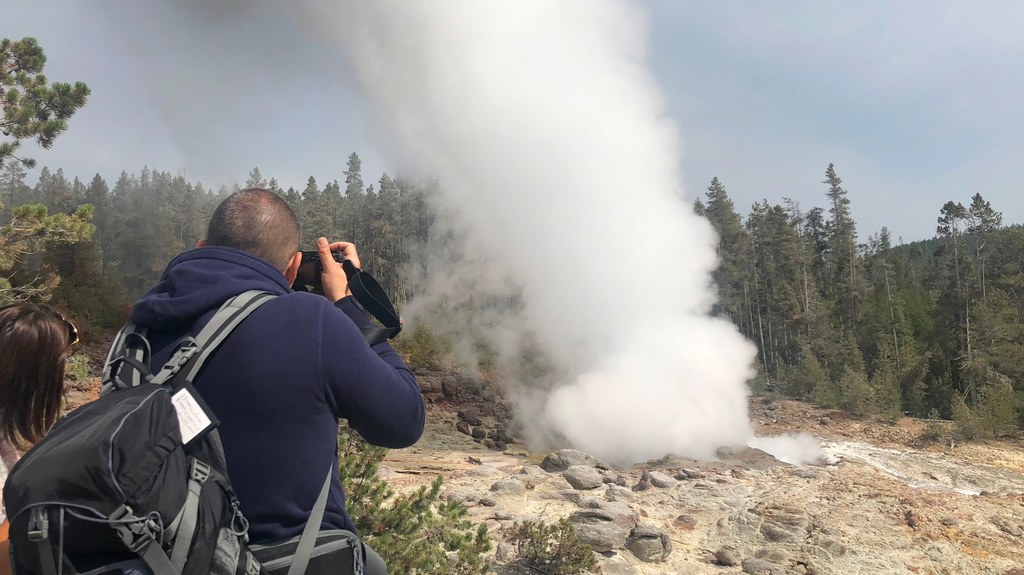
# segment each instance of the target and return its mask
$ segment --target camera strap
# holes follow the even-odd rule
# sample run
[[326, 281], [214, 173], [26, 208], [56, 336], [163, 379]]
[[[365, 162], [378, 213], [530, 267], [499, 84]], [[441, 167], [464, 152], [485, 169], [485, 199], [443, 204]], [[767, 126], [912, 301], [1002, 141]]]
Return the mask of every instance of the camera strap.
[[346, 259], [341, 263], [347, 277], [352, 295], [361, 306], [383, 326], [370, 326], [362, 329], [363, 334], [370, 345], [382, 342], [398, 335], [402, 329], [403, 322], [383, 288], [376, 279], [369, 274], [357, 268], [351, 261]]

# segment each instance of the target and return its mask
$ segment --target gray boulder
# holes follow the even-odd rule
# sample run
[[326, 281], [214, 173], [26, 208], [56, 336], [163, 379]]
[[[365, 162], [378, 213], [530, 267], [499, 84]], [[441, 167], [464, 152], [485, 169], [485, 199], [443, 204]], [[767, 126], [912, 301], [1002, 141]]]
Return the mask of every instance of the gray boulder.
[[600, 565], [600, 573], [603, 575], [640, 575], [640, 571], [635, 567], [624, 560], [620, 558], [614, 558], [602, 562]]
[[625, 545], [636, 557], [645, 562], [662, 562], [672, 553], [671, 541], [667, 532], [654, 526], [648, 525], [638, 525], [632, 532]]
[[563, 449], [548, 454], [542, 462], [541, 466], [545, 471], [552, 472], [560, 472], [565, 470], [574, 465], [581, 465], [594, 467], [600, 464], [598, 460], [592, 456], [579, 450], [571, 449]]
[[742, 572], [751, 575], [788, 575], [787, 570], [782, 566], [762, 559], [754, 558], [749, 558], [742, 561]]
[[526, 485], [521, 481], [514, 479], [507, 479], [497, 481], [490, 487], [490, 491], [501, 496], [509, 496], [524, 497], [526, 494]]
[[635, 496], [629, 488], [613, 484], [608, 486], [605, 497], [608, 501], [618, 501], [631, 502], [635, 501]]
[[629, 530], [613, 523], [607, 522], [591, 523], [576, 524], [574, 528], [579, 539], [593, 548], [597, 552], [606, 552], [624, 547], [629, 534]]
[[680, 482], [678, 480], [664, 473], [657, 471], [652, 471], [648, 473], [651, 483], [654, 487], [663, 488], [672, 488]]
[[637, 515], [627, 504], [615, 501], [611, 502], [600, 501], [600, 507], [583, 509], [570, 514], [570, 521], [577, 524], [615, 523], [628, 531], [636, 526], [638, 519]]
[[595, 489], [604, 485], [604, 478], [601, 472], [593, 466], [574, 465], [567, 468], [563, 474], [568, 483], [575, 489], [580, 490], [586, 490]]

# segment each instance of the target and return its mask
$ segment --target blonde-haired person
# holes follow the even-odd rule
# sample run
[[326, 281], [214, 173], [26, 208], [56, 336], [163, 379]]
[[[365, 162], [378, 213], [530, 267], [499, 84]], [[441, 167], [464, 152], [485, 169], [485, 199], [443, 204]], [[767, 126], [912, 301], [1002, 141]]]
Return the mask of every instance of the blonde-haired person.
[[[21, 303], [0, 307], [0, 484], [5, 483], [8, 473], [17, 461], [19, 452], [37, 443], [59, 417], [64, 393], [63, 384], [66, 358], [72, 345], [78, 342], [78, 332], [74, 325], [55, 309], [41, 304]], [[0, 504], [0, 575], [10, 574], [8, 547], [9, 543], [9, 523], [4, 509]]]

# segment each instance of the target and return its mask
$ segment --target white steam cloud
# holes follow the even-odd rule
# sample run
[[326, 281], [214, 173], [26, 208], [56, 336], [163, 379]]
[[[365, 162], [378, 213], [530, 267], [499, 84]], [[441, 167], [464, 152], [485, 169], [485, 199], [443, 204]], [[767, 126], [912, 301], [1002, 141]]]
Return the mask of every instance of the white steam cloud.
[[706, 315], [715, 297], [709, 274], [716, 264], [714, 232], [707, 221], [694, 215], [684, 199], [678, 171], [680, 142], [646, 62], [647, 32], [641, 12], [624, 2], [609, 0], [450, 0], [438, 2], [394, 0], [348, 1], [331, 8], [311, 4], [305, 13], [323, 36], [341, 43], [405, 165], [413, 163], [435, 175], [468, 257], [446, 273], [449, 285], [473, 285], [483, 293], [518, 293], [521, 303], [515, 314], [486, 323], [496, 336], [514, 340], [508, 333], [527, 331], [555, 368], [557, 377], [541, 395], [520, 392], [519, 413], [533, 437], [559, 437], [612, 463], [629, 463], [669, 454], [707, 458], [721, 445], [747, 444], [754, 436], [746, 409], [755, 348], [729, 323]]

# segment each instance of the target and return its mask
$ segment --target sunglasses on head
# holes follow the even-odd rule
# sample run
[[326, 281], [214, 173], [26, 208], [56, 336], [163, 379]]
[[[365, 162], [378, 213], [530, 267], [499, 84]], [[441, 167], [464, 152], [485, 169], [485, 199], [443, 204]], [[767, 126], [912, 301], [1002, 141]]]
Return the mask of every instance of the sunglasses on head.
[[79, 333], [77, 327], [60, 312], [56, 310], [54, 310], [57, 315], [66, 325], [68, 329], [68, 337], [69, 341], [68, 346], [69, 348], [74, 345], [79, 343]]

